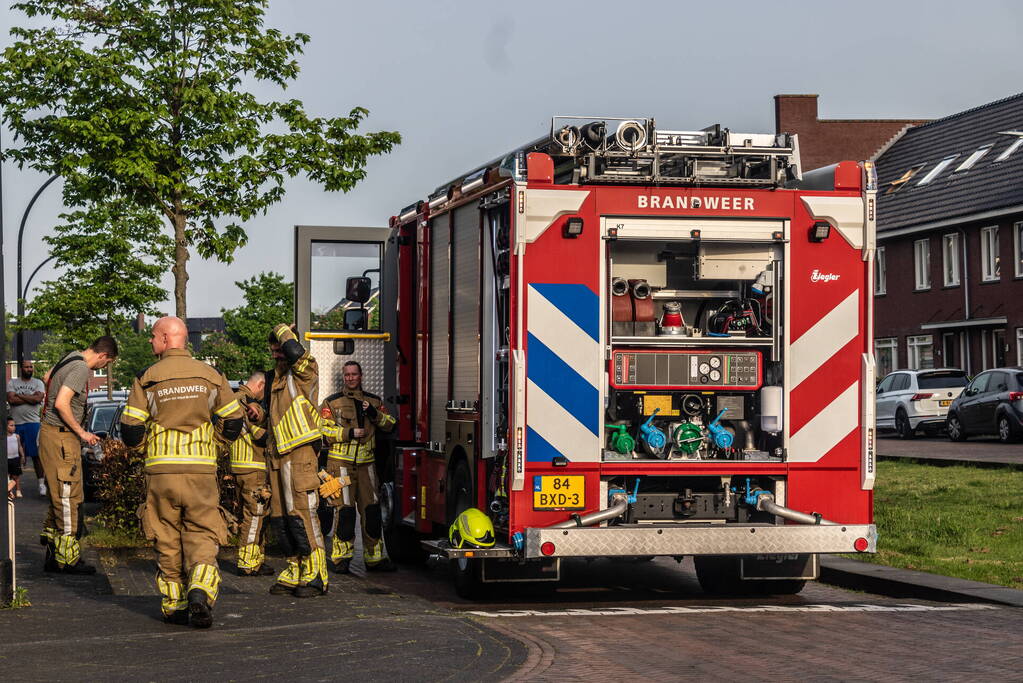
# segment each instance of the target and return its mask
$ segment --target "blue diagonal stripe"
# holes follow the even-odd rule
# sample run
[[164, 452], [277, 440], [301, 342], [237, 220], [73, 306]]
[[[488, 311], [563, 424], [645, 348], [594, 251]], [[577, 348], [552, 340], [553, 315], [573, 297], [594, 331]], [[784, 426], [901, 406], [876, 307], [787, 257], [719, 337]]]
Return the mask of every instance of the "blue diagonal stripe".
[[595, 341], [599, 342], [599, 296], [583, 284], [574, 284], [532, 283], [530, 286], [576, 324]]
[[598, 434], [600, 402], [598, 390], [546, 346], [531, 333], [528, 336], [528, 364], [527, 377], [596, 436]]
[[558, 450], [532, 428], [527, 426], [526, 443], [526, 451], [527, 461], [532, 462], [552, 462], [555, 457], [565, 457]]

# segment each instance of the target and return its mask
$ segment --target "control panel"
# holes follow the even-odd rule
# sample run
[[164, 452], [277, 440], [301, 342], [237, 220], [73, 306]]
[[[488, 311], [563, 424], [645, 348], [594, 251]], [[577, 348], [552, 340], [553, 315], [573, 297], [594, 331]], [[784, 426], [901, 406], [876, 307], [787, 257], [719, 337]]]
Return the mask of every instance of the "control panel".
[[734, 351], [704, 350], [613, 350], [610, 371], [612, 386], [616, 388], [635, 389], [730, 389], [753, 390], [758, 389], [762, 382], [762, 354], [757, 351], [742, 350]]

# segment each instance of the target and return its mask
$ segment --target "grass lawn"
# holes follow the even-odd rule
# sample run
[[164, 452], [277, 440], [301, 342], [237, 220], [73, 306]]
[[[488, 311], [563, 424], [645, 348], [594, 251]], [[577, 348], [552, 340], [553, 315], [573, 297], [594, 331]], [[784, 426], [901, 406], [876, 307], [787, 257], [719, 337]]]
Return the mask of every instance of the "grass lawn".
[[895, 567], [918, 570], [1023, 589], [1023, 471], [1007, 468], [923, 465], [898, 461], [881, 460], [878, 465], [874, 504], [879, 539], [877, 555], [859, 555], [855, 558]]

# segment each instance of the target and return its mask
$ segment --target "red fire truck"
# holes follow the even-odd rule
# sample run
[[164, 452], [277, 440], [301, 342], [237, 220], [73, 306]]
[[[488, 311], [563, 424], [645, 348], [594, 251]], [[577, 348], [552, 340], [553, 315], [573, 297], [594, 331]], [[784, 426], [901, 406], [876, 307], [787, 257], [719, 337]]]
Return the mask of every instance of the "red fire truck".
[[[322, 361], [321, 391], [338, 384], [341, 363], [359, 359], [400, 420], [382, 470], [388, 550], [400, 562], [439, 552], [455, 560], [458, 587], [465, 595], [501, 581], [556, 580], [564, 558], [693, 556], [700, 584], [709, 592], [795, 592], [818, 574], [818, 554], [875, 552], [873, 516], [874, 446], [872, 327], [875, 179], [871, 163], [845, 162], [803, 175], [795, 136], [737, 133], [716, 125], [699, 131], [659, 130], [651, 118], [554, 117], [549, 134], [444, 184], [391, 219], [389, 229], [299, 228], [298, 294], [306, 338]], [[493, 549], [450, 548], [446, 530], [458, 512], [472, 506], [489, 514], [499, 538]], [[362, 280], [363, 295], [340, 296], [340, 274]]]

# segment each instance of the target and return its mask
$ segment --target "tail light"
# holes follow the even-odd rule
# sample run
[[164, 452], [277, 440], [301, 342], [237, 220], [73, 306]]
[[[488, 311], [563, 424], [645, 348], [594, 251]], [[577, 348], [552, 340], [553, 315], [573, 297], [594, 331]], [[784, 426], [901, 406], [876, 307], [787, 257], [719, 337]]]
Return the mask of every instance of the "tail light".
[[551, 542], [548, 541], [543, 543], [540, 548], [541, 553], [546, 556], [550, 556], [554, 554], [556, 550], [555, 545]]
[[933, 395], [933, 393], [915, 393], [911, 399], [912, 401], [916, 401], [931, 398]]
[[1023, 392], [1010, 392], [1008, 398], [1010, 402], [1023, 399]]

